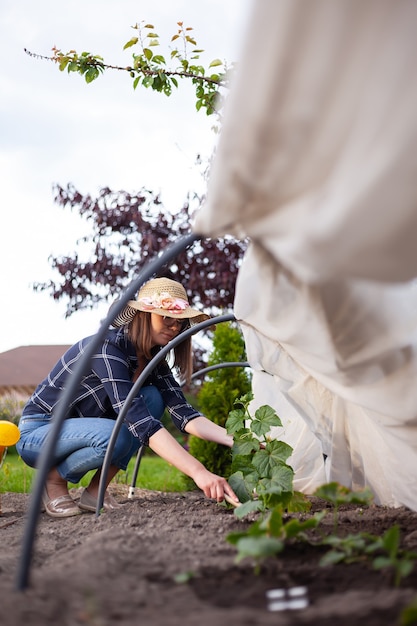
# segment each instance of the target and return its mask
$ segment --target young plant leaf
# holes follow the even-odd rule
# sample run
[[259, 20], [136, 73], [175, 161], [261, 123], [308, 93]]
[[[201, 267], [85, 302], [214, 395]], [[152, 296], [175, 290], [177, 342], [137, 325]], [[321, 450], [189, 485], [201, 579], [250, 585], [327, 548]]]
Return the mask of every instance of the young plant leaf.
[[228, 433], [233, 434], [238, 432], [245, 428], [245, 412], [241, 409], [236, 409], [229, 412], [229, 415], [226, 421], [225, 425]]
[[252, 463], [253, 455], [245, 455], [237, 454], [233, 457], [231, 467], [231, 473], [241, 472], [245, 475], [251, 474], [255, 471]]
[[238, 519], [242, 519], [249, 514], [258, 512], [264, 509], [263, 503], [259, 500], [248, 500], [235, 509], [234, 514]]
[[243, 456], [248, 455], [255, 451], [259, 449], [259, 443], [251, 437], [249, 431], [240, 431], [236, 437], [233, 445], [232, 450], [233, 454], [236, 455]]
[[244, 475], [241, 471], [236, 472], [229, 477], [228, 481], [233, 490], [236, 494], [240, 502], [244, 503], [252, 499], [253, 490], [258, 481], [258, 477], [256, 473]]
[[139, 40], [138, 37], [133, 37], [123, 46], [123, 50], [124, 50], [137, 44]]
[[336, 506], [343, 504], [348, 504], [350, 503], [368, 505], [373, 500], [373, 495], [370, 489], [368, 488], [356, 492], [336, 482], [330, 482], [318, 488], [314, 494], [315, 496], [331, 503]]
[[214, 59], [209, 65], [209, 67], [213, 67], [223, 65], [223, 62], [219, 59]]
[[260, 450], [253, 455], [253, 465], [254, 467], [261, 477], [271, 477], [277, 467], [277, 477], [280, 472], [287, 472], [288, 476], [291, 475], [291, 482], [294, 473], [291, 467], [286, 464], [282, 457], [282, 451], [278, 445], [283, 442], [274, 442], [278, 444], [272, 449], [266, 449]]
[[[292, 496], [290, 503], [287, 507], [287, 511], [290, 513], [302, 512], [306, 512], [310, 511], [312, 506], [311, 502], [306, 495], [300, 492], [295, 491]], [[326, 515], [323, 513], [323, 517]]]
[[255, 414], [250, 423], [250, 427], [253, 433], [258, 437], [262, 437], [268, 433], [273, 426], [282, 426], [282, 422], [274, 410], [269, 405], [265, 405], [258, 408], [255, 412]]
[[251, 557], [257, 559], [263, 559], [269, 556], [275, 555], [283, 550], [284, 546], [283, 542], [276, 538], [264, 536], [260, 536], [258, 537], [244, 537], [238, 540], [236, 545], [238, 552], [236, 559], [236, 562], [240, 562], [243, 558]]
[[283, 530], [287, 539], [303, 536], [306, 530], [314, 529], [318, 526], [321, 521], [323, 517], [320, 515], [316, 515], [306, 520], [301, 521], [296, 518], [290, 520], [283, 526]]

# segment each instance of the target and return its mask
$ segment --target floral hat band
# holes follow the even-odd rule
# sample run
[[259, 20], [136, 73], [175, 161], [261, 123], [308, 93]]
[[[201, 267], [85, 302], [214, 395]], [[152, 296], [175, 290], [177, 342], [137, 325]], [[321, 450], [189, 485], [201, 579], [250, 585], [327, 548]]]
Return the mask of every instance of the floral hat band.
[[138, 311], [153, 313], [158, 315], [181, 319], [189, 319], [191, 325], [199, 323], [210, 318], [210, 316], [190, 306], [185, 289], [180, 283], [166, 278], [158, 278], [148, 281], [140, 290], [137, 299], [129, 301], [126, 307], [115, 319], [111, 325], [118, 327], [128, 323], [134, 318]]
[[142, 310], [151, 311], [151, 312], [157, 309], [161, 309], [167, 312], [169, 312], [176, 316], [190, 307], [188, 301], [181, 298], [174, 298], [167, 292], [160, 293], [156, 292], [151, 296], [145, 297], [138, 299], [138, 303], [142, 304], [143, 308]]

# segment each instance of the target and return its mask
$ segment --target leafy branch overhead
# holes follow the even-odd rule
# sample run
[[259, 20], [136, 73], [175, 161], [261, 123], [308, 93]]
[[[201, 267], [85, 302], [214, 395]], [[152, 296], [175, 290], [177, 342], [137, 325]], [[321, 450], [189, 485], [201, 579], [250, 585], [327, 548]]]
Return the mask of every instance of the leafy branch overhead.
[[156, 48], [160, 46], [159, 37], [152, 24], [142, 22], [131, 27], [135, 30], [135, 35], [126, 42], [122, 49], [132, 49], [132, 63], [126, 66], [122, 66], [106, 63], [102, 56], [86, 52], [77, 53], [74, 49], [66, 53], [55, 47], [52, 48], [53, 55], [49, 57], [25, 50], [27, 54], [36, 58], [54, 61], [61, 71], [74, 72], [82, 75], [87, 83], [91, 83], [107, 70], [115, 70], [127, 72], [132, 79], [134, 90], [140, 85], [170, 96], [173, 89], [179, 86], [178, 79], [189, 79], [195, 88], [196, 110], [205, 109], [207, 115], [219, 114], [223, 103], [222, 93], [229, 85], [231, 72], [234, 68], [234, 63], [229, 67], [219, 59], [212, 60], [206, 69], [199, 60], [204, 50], [198, 48], [197, 43], [192, 33], [193, 28], [184, 26], [183, 22], [177, 22], [178, 30], [171, 38], [170, 55], [171, 66], [169, 66], [165, 56], [157, 53]]

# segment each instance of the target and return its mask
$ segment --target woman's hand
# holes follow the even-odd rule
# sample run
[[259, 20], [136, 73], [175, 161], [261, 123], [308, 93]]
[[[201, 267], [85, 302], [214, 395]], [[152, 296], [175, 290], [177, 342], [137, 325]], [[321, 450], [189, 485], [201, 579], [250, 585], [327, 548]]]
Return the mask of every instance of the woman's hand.
[[201, 489], [208, 498], [216, 500], [218, 502], [223, 502], [225, 494], [237, 503], [239, 502], [238, 498], [226, 480], [222, 477], [212, 473], [202, 466], [192, 477], [197, 486]]
[[149, 438], [149, 447], [156, 453], [184, 473], [192, 478], [199, 488], [203, 491], [206, 496], [219, 502], [223, 501], [225, 494], [237, 503], [239, 503], [237, 496], [224, 478], [212, 473], [204, 467], [204, 465], [185, 450], [165, 428], [162, 428]]

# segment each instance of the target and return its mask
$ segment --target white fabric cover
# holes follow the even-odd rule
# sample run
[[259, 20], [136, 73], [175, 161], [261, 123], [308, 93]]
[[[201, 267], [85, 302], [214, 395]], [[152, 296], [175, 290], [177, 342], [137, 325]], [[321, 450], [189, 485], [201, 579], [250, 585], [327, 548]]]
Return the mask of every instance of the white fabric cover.
[[414, 73], [417, 55], [417, 3], [413, 0], [258, 0], [254, 2], [238, 72], [228, 101], [221, 137], [211, 173], [206, 204], [197, 215], [193, 230], [204, 236], [249, 236], [251, 243], [239, 273], [236, 290], [235, 315], [240, 320], [254, 377], [255, 404], [275, 404], [286, 426], [284, 436], [295, 449], [292, 460], [298, 488], [308, 493], [324, 478], [322, 452], [327, 455], [325, 478], [356, 488], [371, 486], [379, 503], [395, 506], [403, 504], [417, 510], [417, 288], [414, 280], [417, 273], [417, 89]]

